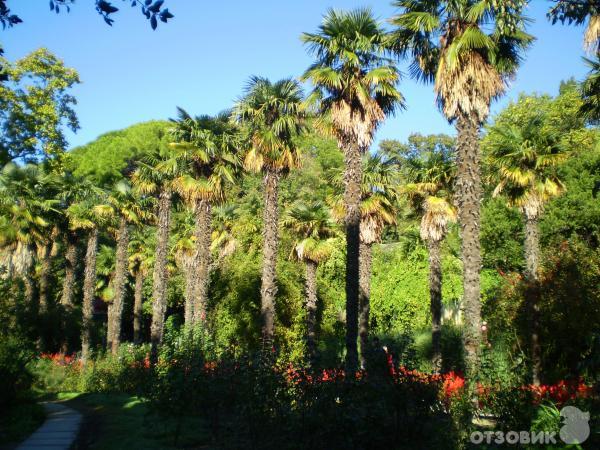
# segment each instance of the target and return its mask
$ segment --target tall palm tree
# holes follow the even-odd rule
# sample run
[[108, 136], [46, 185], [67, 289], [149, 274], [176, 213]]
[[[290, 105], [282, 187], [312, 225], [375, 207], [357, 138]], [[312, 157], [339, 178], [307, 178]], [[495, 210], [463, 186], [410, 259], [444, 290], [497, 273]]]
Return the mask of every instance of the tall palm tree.
[[489, 113], [491, 101], [505, 93], [507, 80], [515, 74], [523, 52], [534, 39], [525, 32], [526, 19], [522, 13], [527, 0], [517, 0], [509, 2], [492, 2], [472, 0], [399, 0], [394, 3], [401, 11], [390, 20], [396, 28], [391, 37], [399, 55], [412, 58], [410, 69], [413, 76], [421, 81], [433, 82], [438, 104], [445, 117], [457, 127], [457, 167], [456, 194], [462, 242], [464, 305], [466, 325], [464, 332], [467, 372], [472, 375], [477, 371], [481, 332], [480, 273], [481, 266], [480, 229], [480, 207], [482, 196], [480, 165], [479, 132]]
[[87, 233], [83, 290], [82, 317], [81, 344], [82, 342], [82, 360], [85, 364], [89, 359], [91, 354], [90, 350], [92, 337], [93, 303], [95, 298], [96, 290], [96, 266], [98, 250], [98, 243], [99, 227], [102, 226], [102, 218], [96, 214], [96, 206], [101, 203], [101, 199], [95, 195], [90, 195], [89, 197], [79, 202], [73, 204], [67, 209], [66, 214], [69, 220], [70, 229], [75, 232], [81, 230]]
[[97, 211], [107, 219], [116, 222], [116, 256], [114, 276], [113, 280], [114, 296], [109, 309], [107, 331], [107, 349], [116, 355], [120, 344], [123, 308], [127, 281], [128, 267], [128, 248], [131, 225], [139, 225], [151, 219], [152, 202], [148, 197], [144, 198], [136, 196], [128, 180], [122, 180], [117, 182], [107, 199], [106, 204], [97, 206]]
[[136, 345], [141, 343], [143, 333], [142, 326], [143, 304], [143, 294], [144, 280], [153, 267], [154, 259], [153, 246], [149, 244], [147, 237], [142, 229], [135, 229], [129, 244], [129, 268], [130, 272], [134, 278], [134, 294], [133, 317], [133, 338]]
[[303, 33], [302, 39], [311, 54], [315, 55], [316, 61], [302, 76], [303, 80], [312, 82], [315, 88], [309, 98], [326, 117], [344, 155], [345, 163], [344, 181], [345, 187], [344, 200], [347, 249], [346, 270], [346, 364], [349, 371], [354, 372], [358, 364], [357, 338], [358, 334], [359, 274], [361, 172], [361, 157], [368, 149], [378, 126], [404, 101], [396, 88], [400, 75], [398, 69], [384, 54], [388, 50], [386, 36], [382, 27], [374, 18], [370, 9], [357, 9], [349, 12], [328, 10], [317, 33]]
[[537, 110], [531, 112], [522, 123], [519, 118], [509, 122], [498, 122], [491, 127], [485, 141], [488, 161], [498, 179], [493, 195], [505, 194], [510, 205], [519, 208], [525, 219], [525, 256], [526, 264], [525, 277], [530, 285], [529, 306], [531, 315], [531, 344], [532, 374], [534, 384], [539, 385], [541, 365], [541, 348], [539, 340], [539, 308], [536, 290], [539, 279], [539, 221], [546, 203], [564, 191], [564, 186], [558, 176], [556, 169], [567, 157], [560, 132], [545, 125], [543, 112]]
[[[2, 229], [0, 236], [0, 247], [5, 251], [12, 252], [9, 261], [9, 273], [17, 269], [15, 274], [23, 279], [25, 286], [25, 297], [30, 308], [38, 307], [43, 311], [47, 306], [47, 298], [49, 263], [49, 238], [52, 227], [52, 220], [57, 216], [57, 201], [48, 194], [47, 178], [37, 165], [29, 164], [22, 167], [10, 162], [2, 170], [0, 174], [0, 208], [2, 212], [0, 225]], [[36, 254], [40, 258], [42, 265], [40, 273], [39, 286], [40, 295], [36, 306], [35, 265]]]
[[174, 232], [174, 239], [173, 254], [176, 267], [182, 272], [184, 279], [184, 287], [183, 291], [184, 301], [184, 323], [188, 325], [193, 324], [193, 320], [195, 287], [195, 282], [198, 276], [198, 271], [197, 258], [195, 254], [197, 251], [196, 239], [197, 235], [194, 231], [194, 218], [195, 214], [186, 209], [181, 212], [180, 216], [174, 220], [177, 226]]
[[237, 171], [241, 164], [237, 152], [240, 145], [239, 133], [236, 126], [229, 119], [230, 113], [223, 113], [215, 117], [205, 116], [191, 117], [185, 110], [178, 108], [178, 116], [172, 134], [176, 142], [171, 146], [189, 163], [189, 172], [175, 180], [174, 185], [179, 194], [191, 204], [195, 213], [195, 254], [191, 260], [192, 266], [189, 270], [193, 275], [189, 294], [193, 300], [190, 323], [205, 322], [209, 282], [209, 271], [211, 260], [211, 237], [212, 207], [225, 201], [225, 187], [227, 183], [233, 183]]
[[156, 234], [155, 265], [154, 263], [152, 304], [153, 308], [151, 328], [151, 358], [154, 363], [158, 360], [158, 347], [162, 342], [164, 331], [164, 325], [167, 303], [168, 272], [167, 267], [169, 237], [171, 220], [171, 212], [173, 192], [173, 181], [182, 175], [182, 165], [180, 160], [171, 154], [166, 154], [158, 151], [139, 162], [137, 170], [132, 174], [132, 180], [135, 190], [142, 195], [153, 195], [157, 197], [156, 216], [157, 227]]
[[[365, 368], [369, 345], [368, 341], [370, 317], [370, 301], [373, 245], [380, 241], [385, 227], [396, 224], [397, 208], [398, 181], [396, 176], [397, 170], [397, 163], [394, 159], [386, 158], [380, 154], [369, 154], [363, 155], [362, 162], [361, 201], [360, 208], [361, 217], [360, 228], [359, 289], [359, 310], [358, 323], [360, 347], [359, 355], [361, 368]], [[345, 217], [343, 198], [339, 197], [335, 200], [334, 215], [338, 221], [343, 221]], [[340, 176], [331, 181], [339, 187]]]
[[263, 322], [263, 344], [268, 347], [274, 338], [275, 302], [277, 292], [276, 277], [276, 265], [278, 250], [278, 192], [280, 179], [300, 164], [300, 152], [293, 139], [303, 131], [305, 115], [303, 105], [303, 93], [299, 83], [291, 79], [283, 79], [273, 83], [265, 78], [252, 76], [246, 86], [244, 96], [235, 104], [232, 114], [233, 119], [242, 126], [248, 137], [249, 148], [246, 154], [244, 164], [247, 170], [263, 174], [264, 201], [263, 226], [263, 262], [261, 284], [261, 314]]
[[287, 210], [281, 223], [293, 232], [296, 238], [293, 249], [293, 256], [299, 261], [304, 262], [306, 269], [305, 281], [306, 305], [307, 342], [308, 353], [311, 363], [315, 362], [317, 348], [316, 335], [317, 289], [317, 271], [318, 265], [330, 256], [334, 248], [334, 242], [335, 230], [329, 209], [320, 201], [309, 203], [300, 202], [293, 205]]
[[441, 245], [447, 234], [449, 224], [455, 221], [457, 213], [453, 204], [452, 189], [454, 183], [455, 169], [453, 155], [449, 153], [447, 148], [441, 147], [434, 148], [430, 151], [407, 158], [403, 165], [404, 192], [409, 198], [414, 211], [421, 215], [420, 236], [427, 244], [429, 256], [429, 279], [430, 305], [432, 328], [432, 364], [435, 372], [440, 372], [442, 365], [441, 340], [442, 286]]

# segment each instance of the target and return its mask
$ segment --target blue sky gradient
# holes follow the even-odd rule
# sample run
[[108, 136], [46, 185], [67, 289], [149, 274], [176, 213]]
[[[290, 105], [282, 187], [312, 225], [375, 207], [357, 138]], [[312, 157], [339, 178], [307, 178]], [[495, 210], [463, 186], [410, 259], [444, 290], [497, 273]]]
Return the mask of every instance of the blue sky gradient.
[[[194, 0], [166, 0], [165, 4], [176, 17], [153, 32], [138, 9], [133, 9], [125, 2], [113, 1], [121, 10], [116, 14], [114, 27], [107, 26], [95, 11], [91, 0], [80, 0], [71, 9], [71, 13], [51, 14], [46, 0], [9, 0], [9, 7], [25, 21], [16, 27], [0, 32], [0, 39], [10, 60], [16, 59], [39, 47], [46, 47], [78, 71], [83, 83], [74, 90], [81, 127], [77, 134], [67, 134], [71, 146], [81, 145], [106, 132], [151, 119], [164, 119], [175, 116], [175, 106], [182, 106], [193, 114], [213, 114], [231, 106], [250, 75], [255, 74], [275, 79], [300, 75], [312, 61], [299, 39], [300, 33], [315, 31], [328, 7], [349, 9], [368, 5], [382, 21], [395, 13], [389, 1], [358, 2], [345, 0], [303, 0], [299, 1], [263, 0], [252, 2], [237, 0], [217, 2]], [[556, 93], [560, 81], [572, 77], [582, 79], [587, 71], [582, 61], [582, 28], [550, 24], [545, 17], [550, 1], [533, 0], [527, 13], [534, 21], [528, 29], [537, 38], [506, 97], [492, 107], [495, 112], [521, 92]], [[404, 140], [412, 133], [455, 133], [436, 109], [431, 86], [422, 86], [405, 76], [400, 86], [409, 108], [388, 120], [378, 133], [377, 140], [392, 138]]]

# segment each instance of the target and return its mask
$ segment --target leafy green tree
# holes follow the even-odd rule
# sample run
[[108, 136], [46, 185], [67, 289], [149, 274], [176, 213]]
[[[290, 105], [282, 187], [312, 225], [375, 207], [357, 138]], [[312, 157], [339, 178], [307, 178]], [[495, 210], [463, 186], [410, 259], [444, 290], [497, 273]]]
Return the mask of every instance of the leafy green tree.
[[70, 93], [70, 89], [79, 83], [79, 76], [75, 70], [64, 66], [63, 62], [46, 49], [41, 48], [12, 64], [0, 58], [6, 80], [0, 83], [0, 163], [4, 164], [10, 160], [31, 161], [46, 157], [56, 157], [62, 154], [68, 145], [64, 133], [64, 127], [74, 132], [80, 127], [73, 107], [77, 102]]
[[331, 213], [325, 204], [320, 201], [315, 201], [311, 203], [296, 203], [287, 210], [282, 221], [283, 225], [294, 233], [296, 240], [293, 247], [293, 255], [299, 261], [304, 262], [306, 270], [305, 277], [307, 343], [309, 359], [314, 363], [316, 356], [317, 345], [316, 338], [317, 288], [317, 271], [318, 265], [330, 256], [334, 247], [335, 225], [331, 217]]
[[396, 87], [401, 75], [392, 61], [385, 57], [387, 40], [383, 28], [375, 19], [370, 9], [358, 9], [348, 12], [328, 11], [317, 33], [303, 33], [302, 40], [317, 60], [303, 75], [302, 79], [313, 83], [315, 88], [309, 98], [326, 117], [344, 155], [345, 163], [344, 181], [345, 185], [344, 201], [347, 248], [346, 277], [346, 364], [349, 372], [354, 372], [358, 364], [357, 338], [358, 334], [360, 224], [361, 180], [362, 176], [361, 157], [368, 149], [378, 126], [404, 102]]
[[75, 148], [69, 152], [70, 157], [65, 163], [66, 167], [77, 177], [87, 179], [108, 189], [112, 188], [115, 184], [135, 171], [137, 162], [159, 151], [164, 151], [172, 140], [169, 131], [173, 125], [167, 121], [150, 121], [132, 125], [122, 130], [114, 131], [102, 135], [95, 140], [83, 146]]
[[479, 132], [488, 115], [491, 101], [505, 93], [507, 80], [515, 74], [523, 52], [534, 39], [525, 32], [526, 19], [522, 13], [527, 1], [495, 2], [468, 0], [451, 1], [447, 0], [399, 0], [394, 3], [401, 10], [391, 21], [396, 28], [391, 37], [399, 55], [411, 57], [410, 72], [419, 80], [433, 83], [439, 106], [445, 117], [457, 126], [457, 170], [456, 193], [462, 242], [462, 255], [464, 270], [464, 305], [466, 326], [464, 336], [468, 372], [472, 375], [477, 370], [481, 333], [480, 269], [481, 265], [480, 236], [480, 207], [482, 196], [480, 168]]
[[206, 306], [208, 301], [209, 271], [211, 260], [211, 237], [212, 207], [225, 201], [225, 188], [227, 183], [233, 183], [238, 169], [242, 165], [236, 150], [240, 147], [239, 131], [229, 120], [229, 114], [225, 113], [215, 117], [205, 116], [192, 117], [184, 110], [179, 108], [173, 136], [176, 142], [171, 145], [179, 155], [189, 166], [189, 171], [174, 181], [174, 186], [177, 191], [193, 208], [195, 216], [195, 229], [194, 233], [195, 249], [188, 272], [192, 275], [189, 294], [192, 300], [191, 323], [200, 323], [206, 320]]
[[263, 223], [263, 262], [261, 284], [261, 314], [263, 322], [263, 341], [268, 346], [274, 337], [275, 303], [277, 291], [276, 276], [276, 266], [279, 236], [278, 235], [278, 191], [281, 178], [300, 165], [300, 151], [293, 139], [302, 133], [304, 126], [305, 114], [303, 106], [303, 94], [299, 83], [291, 79], [283, 79], [273, 83], [265, 78], [253, 76], [247, 84], [244, 95], [234, 106], [232, 116], [244, 129], [248, 136], [249, 148], [246, 153], [244, 163], [247, 170], [257, 173], [263, 173], [264, 202]]
[[449, 224], [456, 220], [456, 210], [453, 204], [452, 193], [456, 168], [453, 153], [453, 141], [448, 137], [442, 137], [439, 142], [421, 149], [419, 153], [410, 153], [402, 163], [403, 191], [409, 197], [413, 210], [421, 216], [420, 233], [422, 240], [426, 242], [429, 255], [429, 284], [432, 339], [432, 364], [435, 371], [439, 372], [442, 367], [441, 337], [442, 293], [442, 282], [443, 278], [441, 252], [441, 246], [448, 232]]

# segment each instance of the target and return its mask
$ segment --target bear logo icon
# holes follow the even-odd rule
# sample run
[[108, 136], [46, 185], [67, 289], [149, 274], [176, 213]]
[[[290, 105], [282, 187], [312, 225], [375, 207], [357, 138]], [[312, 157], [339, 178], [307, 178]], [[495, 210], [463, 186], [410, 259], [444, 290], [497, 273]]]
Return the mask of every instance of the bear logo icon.
[[562, 441], [567, 444], [580, 444], [586, 441], [590, 434], [590, 428], [588, 422], [590, 418], [589, 412], [584, 412], [573, 406], [566, 406], [560, 411], [560, 415], [563, 419], [563, 424], [559, 434]]

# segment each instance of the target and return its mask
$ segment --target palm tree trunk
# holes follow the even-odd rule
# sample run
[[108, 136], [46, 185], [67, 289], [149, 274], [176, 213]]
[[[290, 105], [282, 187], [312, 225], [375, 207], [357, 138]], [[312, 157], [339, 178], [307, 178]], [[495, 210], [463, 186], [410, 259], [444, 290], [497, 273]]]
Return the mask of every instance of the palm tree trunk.
[[365, 369], [367, 362], [369, 325], [370, 315], [370, 294], [372, 259], [372, 244], [367, 244], [360, 242], [360, 249], [359, 285], [359, 328], [360, 350], [360, 360], [361, 368]]
[[49, 281], [51, 269], [51, 260], [50, 256], [52, 247], [52, 244], [48, 243], [43, 245], [40, 252], [41, 266], [39, 282], [39, 307], [40, 313], [47, 313], [49, 308]]
[[82, 360], [85, 364], [90, 357], [91, 331], [93, 315], [93, 301], [95, 296], [96, 282], [96, 266], [98, 239], [98, 228], [93, 228], [90, 232], [88, 239], [85, 260], [85, 268], [83, 294], [82, 317]]
[[134, 318], [133, 325], [133, 338], [135, 344], [140, 344], [142, 341], [142, 317], [143, 295], [143, 285], [144, 279], [142, 270], [138, 269], [135, 273], [134, 303], [134, 309], [133, 314]]
[[268, 171], [265, 176], [263, 182], [264, 186], [265, 206], [263, 218], [264, 225], [263, 238], [263, 263], [261, 285], [261, 314], [263, 322], [263, 345], [268, 349], [272, 343], [274, 331], [275, 305], [275, 300], [277, 292], [276, 277], [276, 267], [278, 247], [278, 187], [280, 174], [274, 171]]
[[77, 237], [73, 232], [68, 232], [66, 238], [66, 244], [67, 246], [65, 254], [65, 274], [63, 282], [61, 301], [61, 305], [66, 309], [72, 308], [73, 304], [74, 289], [78, 254], [77, 241]]
[[201, 199], [196, 206], [195, 212], [196, 216], [196, 221], [195, 226], [197, 271], [195, 275], [193, 317], [193, 324], [204, 323], [206, 319], [206, 311], [208, 299], [208, 291], [210, 279], [211, 245], [212, 208], [210, 202]]
[[31, 244], [25, 247], [22, 251], [22, 258], [24, 259], [23, 266], [23, 279], [26, 303], [32, 314], [36, 315], [39, 309], [36, 303], [36, 288], [34, 279], [35, 277], [35, 252]]
[[539, 320], [539, 276], [538, 272], [539, 268], [539, 226], [537, 217], [526, 217], [525, 226], [525, 248], [526, 270], [526, 279], [528, 283], [527, 289], [531, 328], [531, 348], [532, 370], [532, 377], [534, 385], [540, 385], [541, 365], [541, 346], [539, 340], [539, 331], [540, 327]]
[[345, 280], [346, 302], [346, 371], [350, 374], [355, 373], [358, 366], [358, 350], [357, 346], [358, 330], [359, 284], [359, 257], [360, 235], [360, 223], [361, 215], [360, 210], [362, 173], [361, 154], [360, 150], [356, 144], [347, 142], [343, 146], [345, 163], [344, 180], [345, 191], [344, 196], [346, 239], [347, 252], [346, 257], [346, 276]]
[[69, 320], [72, 315], [73, 309], [74, 290], [76, 278], [76, 271], [78, 259], [77, 235], [72, 232], [67, 232], [66, 239], [65, 266], [65, 275], [63, 281], [62, 293], [60, 303], [62, 307], [62, 313], [61, 320], [63, 340], [61, 351], [66, 354], [70, 351], [69, 345], [70, 345], [69, 333], [67, 332], [69, 325]]
[[117, 354], [120, 343], [122, 316], [128, 269], [128, 258], [129, 230], [127, 222], [125, 218], [121, 216], [119, 227], [117, 234], [117, 243], [115, 269], [114, 286], [115, 294], [112, 306], [112, 324], [109, 321], [107, 349], [111, 350], [113, 355]]
[[457, 123], [457, 180], [456, 184], [458, 213], [461, 233], [463, 269], [463, 304], [465, 319], [464, 344], [466, 356], [465, 360], [467, 372], [470, 377], [474, 376], [477, 372], [479, 363], [479, 350], [481, 342], [481, 314], [480, 291], [481, 252], [480, 243], [480, 206], [482, 198], [480, 167], [479, 125], [476, 120], [461, 115]]
[[157, 242], [155, 254], [155, 263], [153, 277], [153, 310], [151, 328], [151, 358], [154, 363], [158, 358], [158, 347], [162, 341], [164, 329], [164, 323], [167, 304], [167, 286], [168, 282], [167, 261], [168, 246], [170, 226], [171, 202], [171, 191], [165, 190], [159, 194], [158, 213], [157, 236]]
[[194, 300], [195, 271], [196, 264], [194, 260], [196, 258], [187, 254], [183, 254], [181, 257], [181, 262], [184, 278], [184, 323], [187, 325], [193, 325]]
[[442, 291], [441, 245], [441, 240], [428, 239], [429, 261], [429, 278], [430, 306], [432, 329], [432, 364], [435, 373], [439, 373], [442, 367], [441, 338]]
[[308, 355], [312, 366], [314, 366], [317, 351], [316, 336], [316, 324], [317, 302], [317, 263], [310, 260], [306, 260], [306, 278], [305, 282], [306, 290], [306, 302], [307, 340]]

